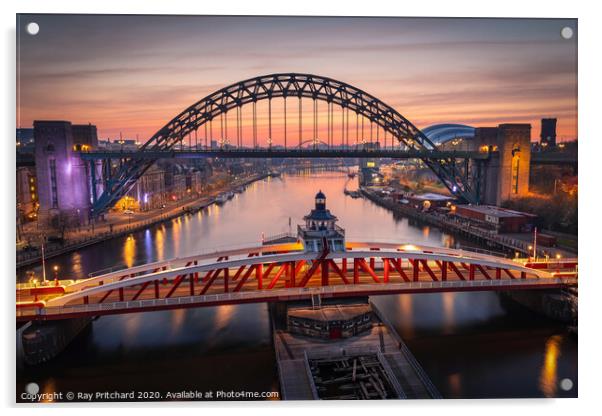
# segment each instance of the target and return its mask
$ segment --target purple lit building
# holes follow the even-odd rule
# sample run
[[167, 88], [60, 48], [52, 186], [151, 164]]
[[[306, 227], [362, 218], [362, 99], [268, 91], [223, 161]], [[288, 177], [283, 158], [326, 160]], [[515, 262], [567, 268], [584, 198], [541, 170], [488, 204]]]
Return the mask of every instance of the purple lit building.
[[[34, 121], [35, 158], [36, 174], [38, 185], [39, 209], [38, 216], [40, 223], [50, 225], [56, 228], [81, 224], [88, 220], [91, 206], [91, 185], [90, 165], [85, 163], [77, 154], [76, 150], [81, 150], [85, 144], [85, 149], [92, 149], [96, 147], [98, 142], [95, 126], [89, 125], [76, 126], [67, 121]], [[97, 178], [101, 177], [101, 165], [96, 165]], [[101, 183], [95, 184], [99, 195]]]

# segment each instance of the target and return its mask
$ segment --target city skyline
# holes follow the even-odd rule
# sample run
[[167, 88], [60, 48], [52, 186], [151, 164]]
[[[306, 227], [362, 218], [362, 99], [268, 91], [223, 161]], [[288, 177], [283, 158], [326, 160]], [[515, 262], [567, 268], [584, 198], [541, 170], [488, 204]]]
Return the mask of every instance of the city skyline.
[[[539, 137], [539, 118], [558, 117], [558, 138], [566, 140], [577, 138], [577, 55], [576, 37], [567, 41], [560, 36], [561, 27], [568, 26], [576, 29], [576, 20], [500, 19], [349, 18], [186, 16], [144, 16], [20, 15], [19, 40], [19, 63], [17, 127], [30, 127], [34, 120], [58, 119], [98, 125], [99, 137], [138, 137], [142, 143], [186, 107], [224, 86], [259, 75], [281, 72], [303, 72], [326, 76], [349, 83], [381, 99], [422, 129], [432, 124], [449, 122], [485, 126], [501, 123], [531, 123], [533, 140]], [[40, 24], [40, 33], [34, 37], [25, 33], [25, 23], [34, 20]], [[247, 124], [242, 132], [247, 138], [251, 129]], [[277, 117], [282, 109], [274, 108]], [[259, 119], [261, 129], [266, 121]]]

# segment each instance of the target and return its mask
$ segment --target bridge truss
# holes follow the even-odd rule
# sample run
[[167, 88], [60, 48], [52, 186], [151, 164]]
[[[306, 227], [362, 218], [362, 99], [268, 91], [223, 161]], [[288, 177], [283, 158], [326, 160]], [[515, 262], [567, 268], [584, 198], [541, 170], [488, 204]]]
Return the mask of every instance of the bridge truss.
[[79, 316], [113, 314], [155, 310], [284, 300], [307, 299], [317, 295], [324, 297], [341, 297], [404, 293], [440, 292], [449, 291], [549, 289], [577, 284], [576, 260], [549, 263], [525, 264], [502, 258], [459, 250], [378, 243], [348, 243], [346, 252], [303, 252], [299, 243], [247, 248], [175, 259], [104, 273], [87, 279], [42, 287], [21, 286], [17, 293], [17, 320], [61, 319]]
[[[327, 102], [328, 108], [328, 133], [326, 143], [332, 149], [335, 145], [333, 130], [335, 105], [341, 108], [346, 125], [339, 147], [349, 149], [360, 145], [373, 150], [381, 145], [379, 130], [384, 130], [384, 148], [387, 148], [387, 135], [389, 135], [392, 147], [402, 151], [414, 152], [434, 173], [451, 192], [467, 202], [479, 203], [478, 187], [468, 173], [468, 163], [457, 163], [455, 158], [430, 155], [436, 153], [437, 148], [423, 133], [397, 111], [377, 98], [353, 86], [330, 78], [308, 74], [292, 73], [283, 73], [256, 77], [233, 84], [209, 95], [181, 112], [156, 133], [131, 157], [121, 159], [117, 169], [113, 173], [109, 162], [101, 195], [97, 196], [95, 185], [93, 192], [93, 215], [98, 215], [106, 211], [128, 192], [139, 178], [146, 172], [161, 155], [165, 156], [179, 144], [182, 150], [187, 136], [190, 149], [193, 135], [198, 149], [198, 130], [204, 126], [205, 149], [209, 148], [207, 138], [213, 139], [213, 122], [218, 120], [221, 133], [220, 148], [242, 148], [242, 106], [252, 105], [253, 123], [253, 149], [258, 149], [257, 126], [257, 102], [267, 100], [269, 111], [269, 127], [267, 152], [272, 150], [272, 99], [284, 98], [284, 149], [294, 148], [287, 139], [286, 116], [287, 101], [297, 98], [299, 109], [299, 126], [298, 149], [302, 149], [302, 99], [310, 99], [313, 103], [313, 140], [317, 149], [319, 144], [318, 131], [317, 101]], [[228, 114], [236, 111], [236, 145], [231, 145], [228, 137]], [[349, 111], [356, 114], [356, 130], [355, 145], [349, 135]], [[369, 120], [370, 146], [364, 134], [364, 119]], [[362, 138], [358, 137], [359, 117], [362, 117]], [[273, 157], [281, 157], [287, 153], [273, 153]], [[376, 130], [376, 141], [372, 131]], [[96, 172], [92, 165], [91, 173]], [[96, 178], [91, 178], [96, 185]]]

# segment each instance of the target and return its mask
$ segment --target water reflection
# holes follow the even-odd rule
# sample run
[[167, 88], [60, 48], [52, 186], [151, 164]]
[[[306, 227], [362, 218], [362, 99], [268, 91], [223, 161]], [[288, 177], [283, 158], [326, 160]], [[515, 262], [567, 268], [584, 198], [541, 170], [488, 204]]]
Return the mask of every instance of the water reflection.
[[[165, 252], [164, 241], [164, 226], [160, 226], [162, 227], [157, 228], [155, 234], [154, 243], [154, 247], [156, 251], [156, 258], [159, 262], [165, 259], [164, 250]], [[152, 253], [152, 249], [151, 247], [151, 251]]]
[[401, 295], [397, 297], [399, 302], [399, 308], [401, 312], [403, 320], [406, 324], [403, 328], [404, 330], [402, 336], [408, 336], [412, 337], [414, 334], [414, 327], [411, 322], [414, 322], [412, 297], [405, 295]]
[[457, 373], [454, 373], [449, 375], [448, 380], [449, 388], [452, 395], [452, 397], [459, 398], [463, 397], [462, 396], [462, 381], [461, 374]]
[[223, 305], [225, 306], [220, 306], [216, 308], [215, 321], [215, 329], [218, 333], [229, 325], [234, 315], [236, 307], [232, 305]]
[[43, 383], [40, 392], [43, 396], [41, 396], [46, 398], [41, 401], [42, 402], [46, 403], [50, 403], [54, 402], [53, 398], [57, 391], [56, 386], [56, 382], [54, 378], [50, 378]]
[[125, 329], [126, 335], [128, 339], [136, 339], [138, 335], [138, 332], [142, 323], [143, 318], [143, 314], [129, 314], [125, 319]]
[[442, 293], [443, 315], [443, 321], [444, 325], [443, 329], [445, 333], [452, 333], [455, 321], [454, 311], [455, 297], [455, 293], [450, 292]]
[[171, 335], [174, 336], [183, 330], [183, 326], [185, 322], [186, 318], [186, 310], [182, 309], [178, 309], [173, 311], [171, 318], [170, 328], [171, 330]]
[[123, 247], [123, 261], [127, 267], [131, 267], [134, 265], [136, 256], [136, 240], [133, 235], [129, 235], [126, 239], [125, 243]]
[[554, 335], [548, 339], [545, 345], [544, 362], [541, 369], [540, 382], [540, 387], [546, 398], [547, 397], [555, 397], [557, 391], [558, 379], [557, 374], [558, 360], [561, 354], [561, 344], [563, 340], [563, 337], [559, 335]]
[[180, 237], [181, 229], [181, 223], [180, 218], [177, 218], [171, 221], [171, 233], [172, 231], [171, 241], [173, 244], [173, 251], [177, 257], [180, 252], [181, 235]]
[[[72, 272], [77, 275], [79, 275], [83, 274], [82, 263], [82, 257], [80, 253], [76, 252], [72, 257], [73, 262], [72, 263]], [[60, 270], [59, 274], [59, 278], [62, 278], [61, 274], [65, 272]]]

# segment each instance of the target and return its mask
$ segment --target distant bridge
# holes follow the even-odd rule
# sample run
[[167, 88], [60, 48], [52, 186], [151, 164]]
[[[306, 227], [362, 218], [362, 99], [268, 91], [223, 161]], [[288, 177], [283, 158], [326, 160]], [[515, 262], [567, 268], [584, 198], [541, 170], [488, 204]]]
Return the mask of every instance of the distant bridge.
[[[386, 147], [370, 149], [360, 145], [358, 146], [326, 148], [322, 146], [314, 148], [287, 148], [279, 147], [267, 148], [263, 147], [253, 148], [235, 148], [231, 147], [219, 148], [205, 148], [133, 151], [95, 151], [79, 152], [80, 157], [84, 160], [122, 159], [145, 160], [172, 159], [225, 158], [380, 158], [403, 159], [420, 159], [427, 158], [451, 161], [468, 159], [475, 160], [487, 160], [498, 151], [481, 151], [409, 150], [398, 147]], [[577, 154], [570, 152], [532, 152], [530, 161], [532, 165], [567, 165], [576, 167], [578, 163]], [[17, 160], [25, 163], [33, 163], [32, 158], [22, 157]]]
[[403, 244], [348, 242], [344, 252], [305, 252], [300, 243], [264, 245], [203, 254], [151, 263], [116, 271], [109, 270], [82, 280], [62, 280], [42, 285], [29, 283], [18, 285], [16, 311], [18, 321], [63, 319], [84, 316], [92, 316], [232, 304], [309, 299], [313, 297], [330, 298], [407, 293], [516, 290], [560, 288], [577, 284], [577, 259], [534, 263], [512, 260], [470, 251]]
[[81, 158], [85, 160], [114, 159], [148, 160], [167, 159], [229, 158], [379, 158], [412, 159], [434, 158], [443, 160], [468, 159], [487, 160], [491, 155], [485, 152], [423, 150], [406, 150], [398, 148], [390, 148], [368, 149], [358, 146], [358, 147], [318, 148], [232, 148], [176, 150], [152, 151], [100, 151], [80, 152]]
[[[399, 112], [376, 97], [352, 85], [330, 78], [312, 74], [292, 73], [281, 73], [260, 76], [237, 82], [212, 93], [187, 108], [168, 122], [135, 152], [115, 151], [80, 152], [82, 158], [89, 162], [92, 206], [89, 214], [96, 217], [105, 213], [130, 191], [138, 179], [160, 158], [226, 157], [231, 158], [334, 158], [338, 157], [420, 159], [455, 197], [466, 202], [476, 204], [481, 202], [481, 173], [484, 163], [471, 164], [467, 161], [486, 161], [492, 154], [487, 152], [443, 152], [422, 132]], [[259, 119], [267, 119], [267, 134], [258, 135], [258, 101], [267, 104], [267, 114], [260, 115]], [[576, 160], [556, 159], [535, 154], [532, 163], [572, 164], [576, 168]], [[311, 101], [311, 133], [308, 141], [307, 122], [304, 118], [304, 101]], [[18, 156], [18, 166], [27, 166], [33, 164], [33, 157]], [[277, 99], [284, 111], [273, 116], [272, 107]], [[287, 115], [287, 108], [295, 108], [294, 124]], [[319, 109], [319, 104], [327, 107], [326, 116]], [[245, 147], [251, 137], [253, 145]], [[314, 147], [303, 146], [310, 141]], [[102, 164], [102, 174], [96, 171]], [[279, 126], [282, 133], [274, 134]], [[245, 126], [253, 133], [243, 131]], [[267, 143], [262, 147], [259, 142]]]
[[[239, 149], [243, 147], [243, 107], [252, 107], [251, 117], [253, 148], [259, 147], [257, 123], [257, 102], [268, 101], [268, 132], [267, 136], [268, 148], [273, 146], [272, 100], [282, 98], [284, 111], [282, 119], [284, 147], [291, 153], [293, 139], [287, 135], [287, 101], [294, 100], [294, 106], [298, 106], [297, 141], [300, 149], [304, 143], [303, 130], [303, 98], [312, 102], [312, 126], [311, 141], [325, 140], [329, 148], [339, 145], [348, 147], [369, 142], [371, 146], [387, 145], [387, 134], [392, 148], [395, 143], [406, 151], [437, 151], [433, 142], [399, 112], [376, 97], [351, 85], [334, 79], [316, 75], [296, 73], [282, 73], [261, 76], [234, 83], [207, 96], [184, 110], [153, 135], [138, 151], [145, 156], [124, 159], [113, 172], [109, 163], [102, 192], [99, 196], [93, 186], [93, 215], [100, 215], [109, 209], [133, 187], [135, 183], [157, 160], [149, 157], [153, 152], [168, 152], [188, 141], [190, 148], [193, 141], [198, 149], [198, 129], [204, 128], [205, 149], [209, 148], [207, 140], [217, 136], [213, 134], [214, 120], [219, 128], [220, 148], [235, 142], [232, 146]], [[462, 163], [457, 164], [445, 159], [422, 157], [421, 159], [453, 194], [466, 201], [473, 203], [479, 203], [479, 196], [472, 179]], [[327, 116], [326, 137], [319, 137], [318, 101], [327, 105]], [[334, 105], [341, 109], [341, 138], [335, 143], [335, 120]], [[355, 114], [354, 131], [356, 137], [350, 138], [350, 112]], [[297, 153], [295, 157], [308, 157], [311, 153]], [[91, 165], [91, 173], [95, 174], [95, 168]], [[168, 153], [153, 153], [156, 155], [167, 155]], [[92, 183], [96, 184], [97, 180], [93, 176]], [[231, 129], [227, 129], [229, 118]]]

